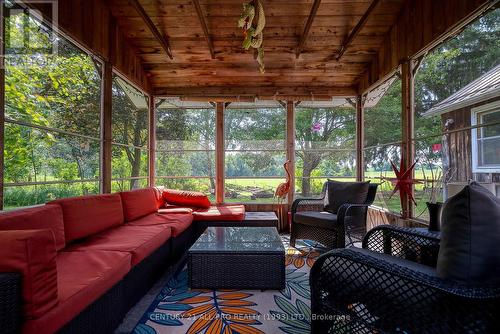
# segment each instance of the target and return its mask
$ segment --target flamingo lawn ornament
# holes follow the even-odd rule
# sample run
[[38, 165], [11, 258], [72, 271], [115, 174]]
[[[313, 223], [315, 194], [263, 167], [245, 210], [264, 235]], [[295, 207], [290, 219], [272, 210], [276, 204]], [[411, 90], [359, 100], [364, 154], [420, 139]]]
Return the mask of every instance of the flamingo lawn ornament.
[[278, 200], [278, 204], [281, 204], [286, 197], [290, 189], [291, 175], [289, 170], [291, 162], [290, 160], [287, 160], [284, 164], [283, 166], [285, 170], [286, 174], [286, 182], [282, 183], [278, 185], [275, 192], [275, 196]]
[[276, 189], [275, 194], [276, 199], [277, 197], [278, 207], [278, 217], [280, 226], [284, 225], [282, 224], [283, 219], [283, 208], [281, 204], [282, 204], [288, 194], [290, 190], [291, 174], [289, 169], [290, 167], [291, 161], [287, 160], [284, 164], [283, 166], [285, 170], [286, 174], [286, 182], [279, 184]]

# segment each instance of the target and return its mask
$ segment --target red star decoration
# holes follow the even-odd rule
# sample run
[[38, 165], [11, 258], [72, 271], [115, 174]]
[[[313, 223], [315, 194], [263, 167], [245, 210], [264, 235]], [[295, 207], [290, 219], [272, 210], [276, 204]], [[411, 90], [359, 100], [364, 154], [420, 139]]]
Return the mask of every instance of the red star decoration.
[[402, 161], [399, 171], [395, 164], [391, 161], [391, 165], [396, 177], [392, 178], [383, 177], [381, 178], [389, 181], [395, 186], [389, 198], [391, 198], [398, 190], [400, 194], [401, 207], [403, 207], [404, 198], [409, 198], [416, 206], [417, 204], [412, 194], [412, 185], [422, 183], [422, 181], [412, 178], [412, 172], [417, 162], [416, 160], [407, 170], [403, 171], [403, 163]]

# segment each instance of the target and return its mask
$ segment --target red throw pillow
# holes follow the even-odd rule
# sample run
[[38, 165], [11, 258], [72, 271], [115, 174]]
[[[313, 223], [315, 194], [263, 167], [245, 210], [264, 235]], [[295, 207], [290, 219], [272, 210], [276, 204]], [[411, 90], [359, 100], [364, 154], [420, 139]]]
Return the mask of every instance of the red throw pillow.
[[57, 267], [56, 260], [56, 245], [54, 235], [52, 231], [48, 229], [42, 230], [18, 230], [0, 231], [0, 272], [16, 272], [22, 274], [22, 288], [24, 315], [27, 319], [35, 319], [40, 317], [45, 314], [57, 305], [58, 301]]
[[203, 208], [210, 208], [211, 204], [207, 196], [201, 192], [189, 191], [185, 191], [169, 189], [164, 189], [163, 193], [163, 197], [165, 201], [169, 204], [184, 206]]

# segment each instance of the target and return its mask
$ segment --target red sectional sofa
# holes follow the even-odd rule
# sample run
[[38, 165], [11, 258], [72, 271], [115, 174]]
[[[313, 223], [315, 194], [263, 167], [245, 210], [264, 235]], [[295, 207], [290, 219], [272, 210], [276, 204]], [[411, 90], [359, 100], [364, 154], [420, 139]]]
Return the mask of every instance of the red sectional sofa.
[[127, 311], [140, 299], [163, 273], [180, 258], [211, 221], [243, 221], [245, 213], [244, 206], [211, 206], [207, 210], [169, 205], [162, 199], [162, 188], [147, 188], [122, 193], [86, 196], [56, 200], [43, 206], [0, 213], [0, 328], [2, 333], [18, 332], [42, 334], [49, 333], [110, 333], [119, 325]]

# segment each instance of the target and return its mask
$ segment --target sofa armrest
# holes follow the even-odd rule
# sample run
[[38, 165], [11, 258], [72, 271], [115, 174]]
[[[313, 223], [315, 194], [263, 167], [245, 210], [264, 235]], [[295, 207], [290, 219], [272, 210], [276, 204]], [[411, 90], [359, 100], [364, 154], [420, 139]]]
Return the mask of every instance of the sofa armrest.
[[21, 273], [0, 273], [0, 328], [2, 333], [20, 333], [21, 315], [22, 309], [21, 304], [22, 300]]
[[367, 232], [363, 240], [363, 248], [376, 252], [390, 255], [435, 267], [436, 267], [438, 253], [439, 251], [440, 239], [436, 234], [410, 228], [388, 225], [382, 225], [374, 228]]
[[52, 231], [47, 229], [40, 230], [16, 230], [0, 231], [0, 272], [8, 273], [13, 272], [20, 273], [22, 278], [21, 282], [22, 290], [22, 316], [29, 319], [41, 317], [57, 305], [58, 301], [57, 263], [56, 260], [57, 254], [54, 235]]
[[314, 333], [361, 332], [452, 333], [484, 333], [493, 332], [498, 329], [500, 314], [500, 287], [479, 287], [467, 286], [437, 278], [432, 268], [384, 255], [385, 260], [381, 260], [379, 256], [371, 256], [372, 252], [353, 249], [336, 249], [318, 258], [311, 271], [310, 278], [311, 294], [312, 328]]

